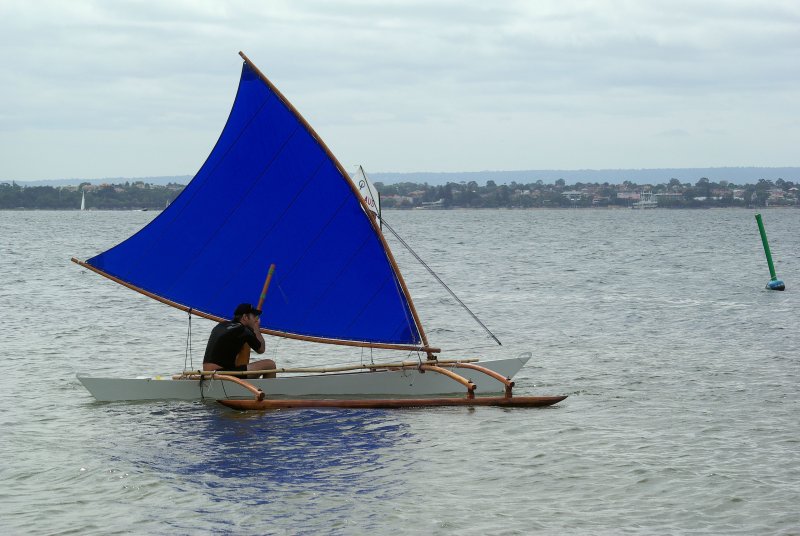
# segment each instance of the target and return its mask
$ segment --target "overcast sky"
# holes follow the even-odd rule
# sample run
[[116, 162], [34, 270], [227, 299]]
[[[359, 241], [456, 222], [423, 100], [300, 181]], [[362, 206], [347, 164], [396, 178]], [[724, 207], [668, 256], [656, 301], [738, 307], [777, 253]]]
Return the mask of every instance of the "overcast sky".
[[361, 163], [368, 172], [452, 171], [800, 165], [800, 2], [794, 0], [548, 1], [342, 1], [336, 0], [262, 1], [164, 0], [158, 1], [0, 0], [0, 180], [194, 175], [211, 150], [227, 118], [239, 80], [241, 49], [274, 82], [314, 127], [347, 169]]

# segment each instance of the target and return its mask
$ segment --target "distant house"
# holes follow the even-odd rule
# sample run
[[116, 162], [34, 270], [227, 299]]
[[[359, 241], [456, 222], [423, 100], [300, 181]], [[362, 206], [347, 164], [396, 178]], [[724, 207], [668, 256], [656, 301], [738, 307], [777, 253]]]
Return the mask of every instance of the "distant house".
[[769, 192], [769, 200], [772, 201], [776, 201], [783, 200], [785, 196], [785, 194], [783, 190], [779, 189], [775, 188], [777, 189], [770, 189]]
[[683, 200], [683, 194], [679, 192], [664, 192], [653, 194], [657, 202], [661, 204], [668, 204], [677, 202]]
[[414, 203], [414, 199], [408, 196], [394, 195], [382, 195], [381, 200], [382, 204], [388, 208], [391, 207], [412, 206]]

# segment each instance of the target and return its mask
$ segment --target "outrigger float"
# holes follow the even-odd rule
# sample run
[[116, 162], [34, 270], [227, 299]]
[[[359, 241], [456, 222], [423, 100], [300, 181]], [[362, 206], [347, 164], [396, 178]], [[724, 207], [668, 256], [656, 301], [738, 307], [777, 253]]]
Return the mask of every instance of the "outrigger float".
[[[151, 298], [194, 315], [220, 322], [227, 320], [234, 307], [260, 286], [266, 266], [270, 267], [258, 307], [264, 311], [260, 330], [267, 335], [311, 342], [417, 353], [417, 360], [318, 368], [281, 368], [265, 371], [229, 372], [185, 371], [177, 375], [131, 378], [101, 378], [78, 374], [78, 379], [97, 400], [212, 399], [237, 410], [322, 407], [351, 408], [390, 408], [455, 406], [535, 407], [556, 404], [566, 396], [513, 396], [513, 378], [531, 356], [479, 362], [475, 359], [440, 359], [441, 350], [430, 345], [408, 289], [383, 233], [374, 192], [361, 168], [356, 184], [310, 125], [253, 63], [240, 51], [244, 62], [238, 92], [226, 126], [205, 163], [179, 196], [143, 229], [114, 247], [77, 264]], [[274, 270], [275, 291], [265, 294]], [[276, 378], [252, 378], [275, 372]]]

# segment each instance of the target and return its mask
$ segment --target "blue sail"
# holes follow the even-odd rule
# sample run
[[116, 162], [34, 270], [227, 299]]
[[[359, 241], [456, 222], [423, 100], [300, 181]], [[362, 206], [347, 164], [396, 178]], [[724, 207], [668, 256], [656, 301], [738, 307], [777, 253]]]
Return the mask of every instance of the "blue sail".
[[269, 82], [245, 61], [234, 105], [220, 138], [201, 169], [185, 189], [157, 218], [130, 238], [85, 262], [86, 266], [153, 297], [191, 311], [218, 319], [228, 319], [239, 302], [256, 302], [271, 263], [277, 266], [263, 309], [262, 327], [268, 333], [329, 342], [379, 343], [420, 347], [425, 341], [393, 259], [346, 173], [305, 121]]

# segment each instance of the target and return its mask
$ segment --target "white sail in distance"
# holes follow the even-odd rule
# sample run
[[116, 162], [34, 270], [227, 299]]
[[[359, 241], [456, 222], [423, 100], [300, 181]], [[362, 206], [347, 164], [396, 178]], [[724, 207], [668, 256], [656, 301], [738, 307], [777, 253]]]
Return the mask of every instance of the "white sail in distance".
[[380, 197], [379, 193], [371, 183], [368, 178], [361, 165], [359, 165], [354, 178], [355, 183], [359, 190], [360, 194], [364, 199], [367, 206], [377, 219], [379, 224], [382, 227], [380, 201]]

